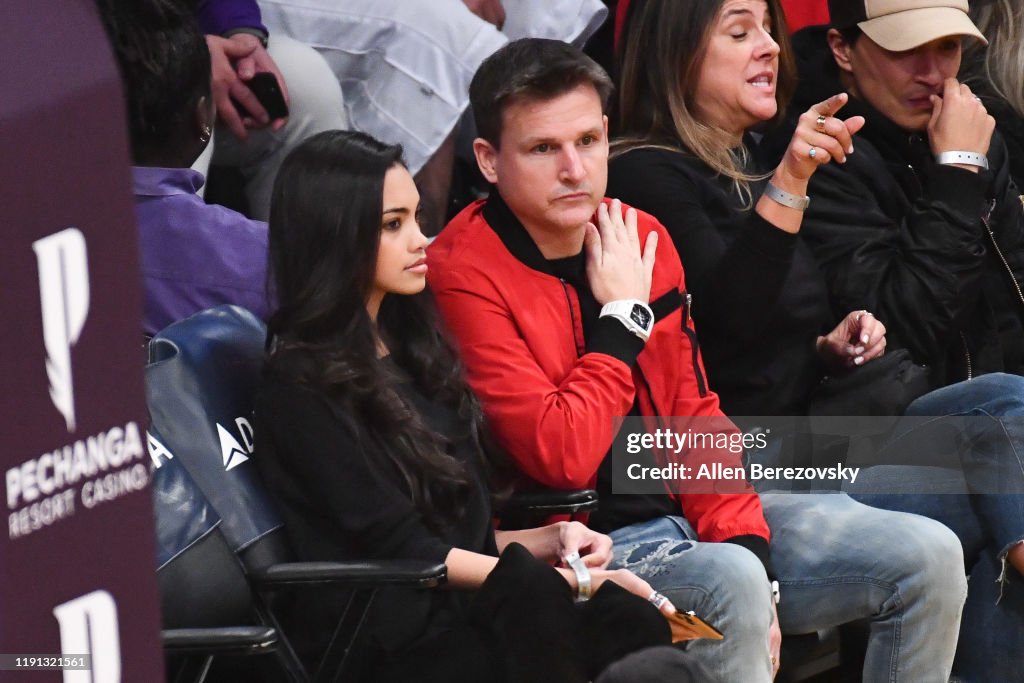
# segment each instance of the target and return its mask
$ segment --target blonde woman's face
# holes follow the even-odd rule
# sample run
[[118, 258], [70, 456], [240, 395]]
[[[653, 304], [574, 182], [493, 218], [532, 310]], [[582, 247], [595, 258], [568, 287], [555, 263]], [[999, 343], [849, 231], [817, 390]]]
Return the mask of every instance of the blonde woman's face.
[[698, 116], [702, 122], [738, 135], [759, 122], [771, 119], [777, 112], [776, 92], [780, 49], [772, 36], [771, 18], [766, 0], [726, 0], [720, 10], [710, 33], [700, 69], [696, 89], [696, 106]]

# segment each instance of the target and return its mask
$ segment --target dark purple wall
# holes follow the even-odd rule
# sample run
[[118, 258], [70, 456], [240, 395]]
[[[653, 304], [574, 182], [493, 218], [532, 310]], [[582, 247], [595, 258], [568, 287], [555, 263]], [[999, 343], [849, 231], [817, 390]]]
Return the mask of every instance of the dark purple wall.
[[[112, 681], [161, 681], [163, 676], [154, 557], [152, 509], [146, 452], [140, 281], [123, 108], [117, 72], [91, 0], [3, 0], [0, 4], [0, 379], [0, 469], [4, 482], [4, 531], [0, 535], [0, 653], [57, 654], [78, 636], [94, 651], [93, 683]], [[0, 673], [0, 680], [61, 681], [61, 672], [22, 674]], [[58, 606], [88, 594], [85, 600], [54, 614]], [[116, 643], [110, 627], [116, 615]]]

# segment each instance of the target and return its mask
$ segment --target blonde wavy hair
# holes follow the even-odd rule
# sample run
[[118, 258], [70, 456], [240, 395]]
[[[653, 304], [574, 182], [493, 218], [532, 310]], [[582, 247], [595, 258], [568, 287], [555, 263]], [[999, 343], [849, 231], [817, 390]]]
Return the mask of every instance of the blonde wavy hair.
[[[617, 102], [617, 138], [612, 147], [612, 157], [640, 148], [664, 149], [691, 154], [719, 174], [733, 180], [737, 192], [746, 207], [753, 206], [750, 183], [761, 178], [745, 171], [750, 156], [743, 145], [735, 146], [734, 134], [700, 119], [696, 105], [696, 88], [705, 50], [724, 0], [634, 0], [623, 34], [623, 44], [619, 54]], [[781, 47], [776, 85], [777, 113], [769, 124], [779, 123], [796, 83], [796, 71], [784, 14], [777, 0], [767, 0], [775, 39]]]
[[996, 94], [1006, 101], [1020, 116], [1024, 116], [1024, 3], [1020, 0], [989, 0], [988, 2], [976, 3], [971, 9], [971, 14], [976, 24], [990, 42], [984, 56], [983, 73], [991, 84]]

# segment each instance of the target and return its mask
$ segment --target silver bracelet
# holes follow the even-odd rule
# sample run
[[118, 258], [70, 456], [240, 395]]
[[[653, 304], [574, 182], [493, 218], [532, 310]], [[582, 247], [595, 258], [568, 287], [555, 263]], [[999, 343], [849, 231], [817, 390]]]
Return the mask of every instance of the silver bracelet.
[[578, 552], [573, 552], [564, 559], [565, 561], [575, 573], [577, 581], [577, 598], [580, 602], [590, 599], [592, 583], [589, 569], [582, 560]]
[[960, 164], [976, 166], [985, 170], [989, 170], [989, 162], [985, 154], [966, 151], [946, 151], [935, 155], [935, 160], [937, 164], [944, 165], [949, 165]]
[[763, 195], [783, 206], [802, 211], [806, 210], [810, 204], [810, 200], [809, 196], [802, 196], [787, 192], [770, 182], [766, 186]]

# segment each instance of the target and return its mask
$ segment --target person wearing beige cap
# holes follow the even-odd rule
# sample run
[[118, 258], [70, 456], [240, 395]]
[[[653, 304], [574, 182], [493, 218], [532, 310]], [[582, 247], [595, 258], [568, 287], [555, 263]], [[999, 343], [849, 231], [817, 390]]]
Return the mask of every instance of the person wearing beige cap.
[[[991, 373], [1024, 374], [1024, 213], [1011, 173], [1006, 148], [993, 119], [971, 89], [957, 80], [964, 45], [986, 40], [970, 19], [966, 0], [829, 0], [832, 26], [807, 28], [793, 37], [801, 81], [789, 111], [802, 112], [808, 104], [841, 90], [851, 95], [842, 115], [866, 118], [846, 163], [822, 166], [808, 184], [809, 204], [800, 233], [818, 261], [834, 310], [867, 309], [886, 322], [888, 350], [907, 349], [917, 364], [927, 366], [934, 389]], [[1024, 547], [996, 531], [1024, 510], [1022, 496], [973, 495], [968, 502], [957, 496], [890, 496], [860, 490], [859, 501], [893, 510], [934, 499], [933, 511], [923, 513], [950, 526], [962, 541], [970, 581], [953, 672], [962, 682], [1024, 681], [1019, 653], [1024, 641]], [[757, 153], [770, 160], [789, 142], [791, 126], [770, 131]], [[956, 512], [965, 502], [987, 530], [966, 528], [967, 516]], [[1019, 450], [1013, 468], [1022, 467]]]
[[969, 18], [967, 0], [834, 0], [828, 3], [831, 23], [834, 27], [847, 28], [856, 26], [875, 43], [887, 51], [900, 52], [912, 50], [937, 39], [958, 36], [971, 36], [985, 42], [985, 37]]

